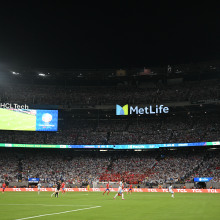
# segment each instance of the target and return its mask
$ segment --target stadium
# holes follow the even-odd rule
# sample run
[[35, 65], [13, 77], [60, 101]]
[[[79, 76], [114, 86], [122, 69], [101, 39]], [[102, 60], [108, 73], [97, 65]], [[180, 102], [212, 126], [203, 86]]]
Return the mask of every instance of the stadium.
[[65, 1], [13, 3], [4, 2], [1, 6], [0, 21], [1, 25], [0, 44], [0, 220], [53, 219], [106, 220], [110, 219], [131, 220], [141, 219], [166, 220], [219, 219], [220, 182], [220, 106], [219, 7], [201, 3], [197, 5], [183, 5], [166, 2], [149, 2], [116, 3], [110, 2], [102, 4]]
[[[38, 206], [36, 198], [38, 190], [37, 186], [40, 181], [42, 187], [38, 198], [41, 204], [47, 203], [48, 206], [38, 205], [42, 209], [46, 209], [42, 213], [53, 212], [48, 210], [49, 205], [56, 207], [55, 213], [66, 213], [70, 200], [74, 200], [75, 210], [95, 208], [95, 215], [99, 215], [98, 208], [107, 205], [117, 211], [113, 199], [120, 181], [124, 182], [124, 194], [126, 204], [125, 208], [139, 201], [153, 209], [158, 205], [154, 204], [165, 202], [174, 208], [179, 205], [178, 202], [194, 200], [193, 208], [199, 208], [201, 200], [209, 200], [212, 206], [218, 202], [220, 185], [219, 110], [219, 78], [220, 62], [214, 61], [210, 63], [199, 63], [202, 73], [198, 72], [194, 66], [173, 66], [173, 72], [168, 72], [166, 67], [147, 70], [147, 74], [143, 74], [144, 70], [98, 70], [103, 73], [101, 82], [97, 85], [97, 73], [93, 70], [70, 70], [63, 75], [61, 70], [31, 70], [31, 74], [27, 74], [26, 70], [19, 69], [19, 76], [7, 71], [4, 76], [5, 85], [1, 85], [1, 104], [0, 141], [1, 183], [6, 183], [6, 188], [3, 196], [1, 205], [10, 204], [10, 200], [7, 196], [8, 192], [12, 197], [16, 192], [19, 201], [13, 198], [15, 204], [13, 209], [17, 209], [18, 216], [24, 216], [19, 212], [21, 204], [30, 199], [30, 204]], [[46, 128], [37, 131], [34, 127], [39, 123], [36, 118], [39, 111], [52, 112], [53, 118], [57, 118], [56, 130], [51, 131]], [[60, 201], [51, 201], [49, 192], [55, 189], [57, 181], [65, 182], [66, 194], [61, 194], [59, 198], [65, 206], [60, 206]], [[148, 106], [154, 106], [166, 105], [170, 112], [165, 113], [154, 110], [149, 114], [139, 110]], [[118, 114], [116, 109], [119, 104], [123, 106], [138, 106], [139, 112], [123, 111], [123, 114]], [[175, 205], [168, 194], [168, 188], [172, 184], [175, 195]], [[33, 213], [26, 216], [39, 216], [27, 205], [26, 212]], [[110, 186], [110, 194], [102, 196], [108, 182]], [[45, 118], [45, 125], [51, 122], [51, 118]], [[131, 184], [133, 193], [126, 194]], [[50, 71], [50, 75], [38, 75], [39, 72], [45, 73]], [[15, 106], [25, 106], [29, 109], [20, 109]], [[203, 214], [211, 215], [208, 208]], [[153, 204], [145, 203], [145, 199], [150, 200]], [[68, 80], [70, 76], [75, 77], [72, 81]], [[212, 211], [213, 216], [219, 211]], [[53, 116], [53, 111], [59, 112]], [[7, 206], [9, 211], [12, 206]], [[80, 71], [81, 77], [77, 76]], [[87, 206], [91, 203], [96, 205]], [[177, 69], [182, 73], [177, 73]]]

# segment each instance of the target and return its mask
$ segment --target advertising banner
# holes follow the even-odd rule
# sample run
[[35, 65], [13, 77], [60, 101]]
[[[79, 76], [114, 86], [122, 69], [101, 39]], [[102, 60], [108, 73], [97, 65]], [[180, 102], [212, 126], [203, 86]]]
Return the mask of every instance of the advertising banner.
[[[220, 189], [174, 189], [172, 190], [176, 193], [220, 193]], [[168, 192], [168, 189], [149, 188], [135, 188], [134, 187], [133, 192]], [[39, 190], [36, 188], [6, 188], [5, 191], [18, 192], [36, 192]], [[66, 188], [65, 191], [70, 192], [88, 192], [87, 188]], [[105, 188], [90, 188], [90, 192], [101, 192], [105, 191]], [[55, 191], [56, 188], [41, 188], [41, 191], [44, 192], [50, 192]], [[117, 192], [118, 190], [118, 188], [110, 188], [110, 191], [113, 192]], [[126, 189], [124, 191], [126, 192], [130, 189]], [[0, 188], [0, 191], [2, 191], [2, 188]]]

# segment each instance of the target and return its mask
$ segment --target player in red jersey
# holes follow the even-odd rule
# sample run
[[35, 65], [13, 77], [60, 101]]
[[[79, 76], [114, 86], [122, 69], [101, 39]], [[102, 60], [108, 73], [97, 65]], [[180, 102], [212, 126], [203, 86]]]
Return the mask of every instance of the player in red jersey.
[[110, 192], [109, 185], [109, 181], [106, 185], [106, 189], [103, 193], [104, 196], [105, 192], [109, 191], [108, 192], [107, 194], [108, 196]]
[[132, 191], [132, 184], [130, 184], [129, 187], [129, 189], [127, 193], [127, 195], [129, 191], [131, 195]]
[[2, 193], [4, 193], [6, 186], [5, 181], [2, 185]]
[[62, 194], [66, 193], [65, 192], [65, 183], [63, 181], [61, 185], [62, 190]]

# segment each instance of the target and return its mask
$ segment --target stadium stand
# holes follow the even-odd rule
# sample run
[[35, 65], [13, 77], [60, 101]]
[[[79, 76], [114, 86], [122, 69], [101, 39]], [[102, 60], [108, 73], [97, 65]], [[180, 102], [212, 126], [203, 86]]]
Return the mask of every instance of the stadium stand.
[[[17, 131], [1, 131], [0, 142], [3, 143], [12, 143], [29, 144], [33, 143], [38, 144], [111, 144], [115, 145], [118, 144], [129, 144], [136, 143], [134, 144], [173, 143], [184, 143], [216, 141], [219, 139], [220, 127], [219, 118], [219, 114], [210, 112], [203, 113], [193, 113], [189, 115], [186, 113], [181, 116], [172, 115], [172, 116], [153, 118], [133, 118], [126, 120], [118, 120], [110, 119], [106, 120], [102, 119], [96, 120], [70, 120], [65, 124], [70, 124], [60, 128], [59, 132], [55, 133], [46, 133], [36, 132], [32, 133], [23, 131], [15, 132]], [[73, 128], [69, 128], [71, 124]]]
[[[173, 66], [171, 73], [157, 69], [151, 71], [157, 74], [147, 76], [132, 75], [130, 70], [127, 77], [118, 79], [113, 75], [110, 83], [109, 73], [102, 78], [103, 84], [87, 77], [86, 72], [82, 72], [85, 78], [80, 80], [75, 77], [76, 83], [70, 84], [70, 74], [63, 76], [64, 84], [59, 84], [59, 77], [54, 80], [42, 79], [30, 80], [26, 74], [18, 80], [10, 78], [10, 83], [0, 83], [0, 103], [24, 103], [34, 108], [46, 108], [59, 109], [59, 132], [0, 131], [0, 143], [33, 144], [78, 145], [105, 145], [183, 143], [220, 141], [220, 116], [219, 112], [220, 96], [220, 81], [218, 75], [218, 68], [206, 63], [199, 66], [186, 65]], [[6, 180], [10, 183], [27, 182], [29, 177], [39, 177], [43, 183], [51, 186], [59, 179], [63, 179], [71, 186], [83, 186], [89, 183], [110, 181], [116, 182], [123, 178], [126, 183], [139, 184], [150, 186], [172, 182], [177, 183], [193, 183], [193, 178], [199, 176], [213, 177], [213, 182], [220, 183], [219, 145], [214, 153], [208, 148], [201, 150], [191, 148], [186, 150], [182, 149], [145, 151], [138, 152], [132, 151], [111, 151], [103, 153], [93, 150], [88, 151], [39, 149], [30, 150], [18, 149], [0, 149], [0, 182]], [[171, 113], [165, 115], [134, 115], [127, 117], [115, 116], [115, 104], [146, 105], [152, 105], [159, 103], [166, 104], [172, 109]]]
[[219, 170], [220, 165], [219, 161], [220, 151], [211, 152], [206, 149], [190, 149], [170, 150], [166, 149], [162, 151], [144, 151], [138, 152], [132, 151], [128, 152], [124, 151], [117, 152], [79, 151], [43, 149], [31, 149], [23, 151], [22, 149], [1, 149], [0, 161], [1, 175], [1, 180], [6, 180], [10, 182], [28, 181], [29, 177], [40, 178], [42, 183], [52, 185], [59, 179], [65, 180], [71, 186], [79, 184], [82, 186], [94, 181], [103, 182], [111, 181], [116, 182], [122, 179], [127, 183], [155, 186], [166, 183], [180, 183], [193, 182], [193, 178], [201, 175], [209, 177], [213, 177], [213, 182], [219, 182], [220, 176]]
[[[186, 101], [195, 102], [201, 100], [219, 100], [220, 98], [219, 90], [220, 86], [220, 80], [212, 79], [211, 80], [191, 81], [183, 82], [177, 85], [155, 84], [154, 88], [144, 88], [133, 86], [110, 86], [106, 87], [102, 86], [94, 86], [90, 87], [80, 86], [69, 87], [53, 86], [25, 85], [25, 89], [23, 85], [9, 85], [6, 87], [2, 87], [0, 93], [0, 98], [1, 102], [16, 102], [33, 104], [62, 105], [73, 106], [77, 104], [84, 105], [115, 105], [115, 103], [119, 103], [138, 104], [142, 103], [147, 104], [166, 103], [175, 102], [182, 102]], [[44, 95], [49, 94], [51, 95]]]

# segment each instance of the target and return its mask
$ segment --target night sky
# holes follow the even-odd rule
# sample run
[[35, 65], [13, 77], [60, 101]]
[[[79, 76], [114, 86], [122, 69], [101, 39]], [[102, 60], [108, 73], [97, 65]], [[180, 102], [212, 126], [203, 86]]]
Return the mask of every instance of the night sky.
[[40, 1], [17, 1], [13, 3], [5, 1], [0, 5], [0, 65], [7, 64], [12, 65], [36, 67], [73, 68], [125, 68], [159, 66], [169, 64], [187, 63], [211, 60], [214, 59], [220, 59], [220, 14], [219, 6], [215, 5], [200, 3], [197, 5], [182, 4], [178, 1], [176, 5], [168, 3], [167, 1], [143, 1], [146, 3], [141, 4], [137, 1], [132, 1], [132, 4], [128, 4], [128, 1], [119, 2], [114, 4], [110, 1], [103, 1], [103, 4], [98, 4], [94, 2], [86, 3], [72, 3], [75, 1]]

